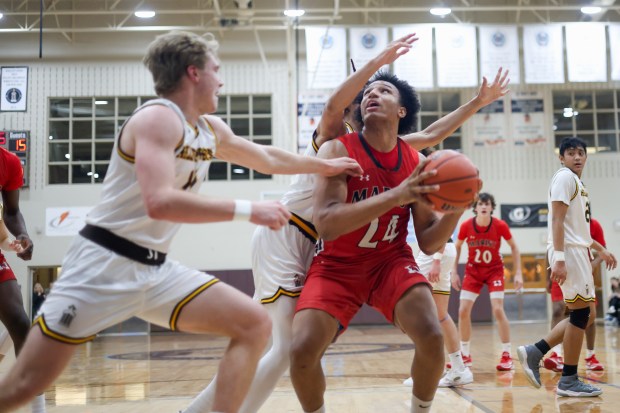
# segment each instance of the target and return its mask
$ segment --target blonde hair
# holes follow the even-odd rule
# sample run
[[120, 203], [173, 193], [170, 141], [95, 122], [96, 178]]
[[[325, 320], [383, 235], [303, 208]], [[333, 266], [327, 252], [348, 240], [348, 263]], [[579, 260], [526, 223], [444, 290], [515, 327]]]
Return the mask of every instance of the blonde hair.
[[175, 91], [188, 66], [203, 68], [208, 60], [208, 53], [215, 55], [219, 45], [211, 33], [206, 33], [204, 38], [193, 33], [180, 31], [174, 31], [169, 33], [158, 36], [149, 46], [143, 62], [153, 76], [155, 90], [158, 95], [165, 95]]

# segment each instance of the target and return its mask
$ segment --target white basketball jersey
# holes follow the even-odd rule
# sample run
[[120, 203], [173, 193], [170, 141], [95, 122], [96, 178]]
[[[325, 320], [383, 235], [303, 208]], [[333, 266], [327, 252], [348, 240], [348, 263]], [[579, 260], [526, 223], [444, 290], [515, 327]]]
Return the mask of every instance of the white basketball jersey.
[[562, 167], [556, 172], [551, 181], [549, 192], [548, 205], [549, 212], [548, 219], [548, 243], [553, 247], [552, 220], [553, 216], [552, 207], [552, 201], [560, 201], [569, 207], [564, 222], [564, 245], [590, 247], [592, 240], [590, 233], [590, 208], [588, 194], [583, 184], [577, 175], [568, 168]]
[[[312, 222], [312, 194], [314, 187], [315, 179], [314, 174], [298, 174], [293, 177], [289, 190], [284, 195], [281, 201], [289, 210], [308, 222]], [[313, 137], [311, 144], [306, 149], [304, 156], [316, 157], [319, 149]], [[347, 134], [354, 132], [353, 128], [347, 123], [345, 123]]]
[[[119, 144], [123, 129], [122, 128], [115, 143], [110, 163], [103, 185], [101, 202], [88, 214], [86, 222], [106, 229], [143, 247], [166, 253], [174, 235], [178, 231], [180, 224], [162, 220], [154, 220], [148, 216], [142, 197], [136, 174], [134, 158], [122, 152]], [[179, 107], [171, 101], [164, 99], [156, 99], [148, 102], [136, 109], [135, 113], [147, 106], [158, 105], [167, 106], [176, 112], [185, 126], [183, 136], [175, 151], [175, 177], [174, 188], [193, 192], [197, 192], [201, 184], [206, 178], [211, 160], [216, 152], [216, 139], [213, 131], [205, 118], [200, 117], [196, 129], [188, 123]]]

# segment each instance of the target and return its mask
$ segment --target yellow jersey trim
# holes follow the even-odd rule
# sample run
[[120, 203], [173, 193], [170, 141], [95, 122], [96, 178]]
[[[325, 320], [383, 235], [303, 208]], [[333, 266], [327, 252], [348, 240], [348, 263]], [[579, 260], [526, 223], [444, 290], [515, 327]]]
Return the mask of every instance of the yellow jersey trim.
[[570, 201], [571, 201], [577, 197], [579, 190], [579, 183], [575, 178], [576, 186], [575, 191], [573, 195], [571, 196]]
[[63, 343], [68, 344], [76, 345], [83, 344], [94, 339], [97, 335], [94, 335], [82, 338], [72, 338], [53, 331], [48, 327], [45, 321], [43, 316], [38, 316], [33, 323], [33, 326], [38, 325], [44, 335], [50, 338]]
[[347, 132], [347, 133], [351, 133], [355, 132], [354, 128], [347, 122], [345, 122], [345, 128]]
[[211, 286], [220, 280], [216, 278], [201, 286], [192, 292], [177, 304], [174, 309], [171, 315], [169, 324], [172, 331], [176, 331], [178, 319], [183, 308], [196, 297]]
[[294, 213], [291, 213], [291, 217], [288, 223], [298, 228], [303, 235], [304, 235], [314, 243], [316, 243], [318, 239], [318, 234], [314, 226], [310, 222], [306, 221]]
[[284, 295], [290, 297], [295, 298], [300, 296], [301, 292], [302, 291], [294, 292], [288, 291], [284, 289], [281, 287], [279, 287], [275, 294], [271, 297], [259, 300], [261, 304], [267, 304], [275, 302], [278, 298]]
[[588, 298], [582, 297], [581, 295], [577, 294], [575, 297], [575, 298], [568, 300], [570, 299], [564, 299], [565, 303], [574, 303], [578, 300], [580, 300], [586, 302], [594, 302], [595, 300], [595, 298], [594, 297]]

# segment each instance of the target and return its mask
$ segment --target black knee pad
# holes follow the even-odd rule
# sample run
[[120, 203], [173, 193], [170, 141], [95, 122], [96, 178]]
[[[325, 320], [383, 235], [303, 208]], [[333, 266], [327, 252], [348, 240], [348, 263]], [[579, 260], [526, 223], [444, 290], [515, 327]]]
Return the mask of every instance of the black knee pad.
[[571, 310], [569, 317], [569, 322], [573, 325], [581, 329], [585, 329], [587, 326], [590, 313], [590, 307], [587, 307], [579, 309]]

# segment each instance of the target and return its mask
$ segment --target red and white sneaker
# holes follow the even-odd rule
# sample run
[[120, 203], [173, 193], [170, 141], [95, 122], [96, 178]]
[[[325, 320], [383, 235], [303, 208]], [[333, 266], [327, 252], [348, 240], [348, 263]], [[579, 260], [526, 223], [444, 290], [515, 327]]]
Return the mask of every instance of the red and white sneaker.
[[499, 364], [495, 368], [499, 371], [509, 371], [513, 369], [514, 367], [512, 358], [510, 354], [510, 353], [505, 351], [504, 353], [503, 351]]
[[590, 357], [585, 359], [586, 361], [586, 370], [597, 371], [602, 371], [604, 370], [604, 366], [597, 360], [595, 355], [594, 354]]
[[562, 356], [558, 355], [556, 352], [552, 352], [549, 357], [544, 359], [543, 363], [545, 368], [552, 371], [557, 372], [562, 372], [564, 365]]
[[[472, 359], [471, 355], [467, 356], [465, 356], [462, 352], [461, 354], [464, 366], [467, 367], [471, 367], [472, 365]], [[446, 369], [449, 370], [453, 367], [452, 366], [451, 363], [446, 363]]]

